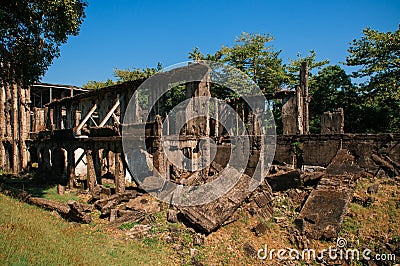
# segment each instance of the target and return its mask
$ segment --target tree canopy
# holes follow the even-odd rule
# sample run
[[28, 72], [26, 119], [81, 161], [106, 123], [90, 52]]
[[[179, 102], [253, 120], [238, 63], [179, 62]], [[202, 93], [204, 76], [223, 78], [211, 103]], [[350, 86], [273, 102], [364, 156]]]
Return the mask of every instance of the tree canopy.
[[324, 65], [329, 64], [329, 60], [327, 59], [326, 59], [322, 61], [317, 61], [316, 58], [316, 53], [314, 50], [310, 50], [308, 55], [307, 55], [303, 57], [301, 53], [298, 53], [296, 59], [289, 59], [290, 63], [287, 67], [287, 70], [289, 74], [290, 84], [293, 85], [297, 85], [299, 81], [300, 77], [300, 69], [301, 65], [304, 61], [308, 63], [309, 75], [310, 79], [312, 76], [312, 70], [316, 69], [317, 70], [321, 69]]
[[223, 62], [240, 70], [246, 74], [265, 92], [273, 92], [281, 89], [281, 86], [289, 82], [289, 77], [286, 72], [281, 58], [279, 58], [281, 51], [275, 50], [273, 46], [269, 43], [273, 42], [273, 37], [269, 34], [257, 34], [243, 33], [235, 39], [235, 45], [232, 47], [228, 47], [224, 46], [213, 55], [207, 54], [205, 57], [196, 46], [189, 54], [189, 58], [195, 60], [210, 60]]
[[400, 26], [395, 32], [380, 32], [367, 27], [363, 32], [364, 35], [359, 39], [353, 40], [349, 49], [349, 54], [346, 59], [347, 65], [359, 68], [353, 73], [353, 77], [358, 78], [363, 78], [364, 82], [359, 85], [358, 90], [363, 97], [364, 101], [362, 104], [367, 108], [371, 117], [376, 118], [371, 120], [378, 124], [370, 125], [378, 131], [400, 131]]
[[112, 79], [107, 79], [105, 82], [101, 81], [89, 81], [85, 84], [82, 85], [82, 87], [90, 89], [98, 89], [116, 84], [128, 81], [131, 81], [143, 78], [147, 78], [153, 75], [157, 72], [161, 70], [162, 70], [162, 66], [160, 62], [159, 61], [156, 68], [145, 67], [147, 68], [139, 68], [135, 67], [126, 69], [114, 69], [114, 71], [113, 75], [116, 79], [116, 81], [110, 80]]
[[60, 55], [60, 45], [67, 42], [68, 36], [77, 35], [84, 18], [85, 18], [85, 8], [88, 4], [83, 0], [58, 0], [54, 1], [46, 0], [2, 0], [0, 7], [0, 59], [1, 57], [0, 77], [7, 82], [13, 82], [17, 81], [25, 84], [29, 84], [38, 80], [43, 75], [54, 59]]
[[359, 67], [357, 71], [353, 72], [353, 77], [358, 78], [367, 78], [367, 80], [361, 87], [364, 92], [381, 99], [384, 99], [388, 97], [395, 97], [396, 100], [400, 99], [400, 24], [398, 29], [393, 32], [379, 32], [368, 27], [362, 31], [364, 36], [357, 40], [358, 39], [353, 40], [349, 49], [348, 50], [349, 54], [346, 59], [347, 65]]

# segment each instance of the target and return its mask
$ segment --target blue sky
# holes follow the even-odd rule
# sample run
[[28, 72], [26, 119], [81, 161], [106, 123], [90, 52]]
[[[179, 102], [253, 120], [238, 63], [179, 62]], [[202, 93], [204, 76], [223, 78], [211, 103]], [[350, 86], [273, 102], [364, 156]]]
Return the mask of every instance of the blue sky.
[[69, 42], [61, 47], [61, 56], [55, 60], [43, 78], [42, 82], [73, 85], [80, 86], [90, 80], [105, 80], [112, 77], [113, 69], [117, 68], [121, 69], [135, 67], [155, 67], [159, 61], [164, 67], [187, 60], [188, 52], [197, 45], [203, 53], [213, 53], [223, 46], [233, 46], [235, 37], [243, 32], [256, 33], [270, 33], [275, 39], [271, 44], [278, 50], [282, 50], [281, 57], [286, 63], [289, 58], [296, 58], [297, 53], [307, 54], [309, 50], [314, 49], [319, 59], [329, 59], [332, 65], [345, 61], [349, 44], [354, 38], [360, 38], [362, 29], [368, 26], [379, 31], [395, 31], [400, 23], [400, 0], [352, 1], [353, 0], [319, 1], [235, 1], [210, 0], [200, 1], [88, 0], [87, 16], [78, 37], [70, 37]]

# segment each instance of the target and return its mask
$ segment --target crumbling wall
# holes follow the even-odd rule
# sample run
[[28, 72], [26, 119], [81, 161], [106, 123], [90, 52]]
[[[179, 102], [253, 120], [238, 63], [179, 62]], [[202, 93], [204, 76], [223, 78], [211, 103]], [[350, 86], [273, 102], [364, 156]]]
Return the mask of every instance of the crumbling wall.
[[303, 162], [306, 165], [314, 165], [327, 166], [332, 160], [340, 148], [346, 149], [355, 156], [356, 161], [358, 165], [368, 171], [373, 172], [379, 170], [379, 164], [373, 158], [373, 154], [381, 156], [388, 156], [393, 162], [400, 162], [400, 151], [399, 146], [400, 138], [400, 134], [387, 134], [342, 134], [320, 135], [284, 136], [278, 136], [275, 156], [274, 160], [278, 162], [283, 162], [289, 164], [293, 163], [293, 143], [301, 143]]
[[344, 113], [343, 108], [339, 108], [335, 111], [331, 112], [331, 111], [326, 112], [325, 111], [321, 117], [321, 134], [343, 134], [344, 132]]
[[292, 97], [285, 99], [282, 108], [282, 113], [283, 133], [285, 135], [295, 135], [297, 132], [297, 110], [296, 97]]

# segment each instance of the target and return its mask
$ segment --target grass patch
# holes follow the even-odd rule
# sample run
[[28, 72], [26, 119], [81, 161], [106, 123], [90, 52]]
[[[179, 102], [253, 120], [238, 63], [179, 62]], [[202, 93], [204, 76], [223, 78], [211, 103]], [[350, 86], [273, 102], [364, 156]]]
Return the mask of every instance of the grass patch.
[[0, 194], [0, 265], [171, 265], [173, 253], [170, 249], [157, 243], [143, 243], [135, 241], [126, 241], [115, 239], [100, 231], [87, 225], [81, 225], [67, 222], [48, 212], [7, 197]]
[[119, 226], [119, 229], [124, 230], [128, 230], [132, 229], [135, 225], [141, 224], [137, 222], [129, 222], [124, 224], [123, 224]]

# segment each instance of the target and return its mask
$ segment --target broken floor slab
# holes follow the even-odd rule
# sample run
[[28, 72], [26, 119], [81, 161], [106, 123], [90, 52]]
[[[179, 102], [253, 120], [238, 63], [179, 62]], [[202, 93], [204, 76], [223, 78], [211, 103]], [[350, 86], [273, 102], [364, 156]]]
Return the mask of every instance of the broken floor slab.
[[355, 157], [346, 149], [342, 149], [337, 152], [337, 153], [328, 166], [326, 170], [329, 176], [330, 175], [336, 175], [355, 174], [359, 173], [363, 170], [356, 165], [355, 161]]
[[329, 239], [337, 236], [337, 235], [340, 230], [343, 219], [347, 212], [350, 203], [353, 197], [353, 189], [347, 189], [338, 190], [328, 189], [323, 189], [319, 190], [317, 189], [312, 192], [308, 198], [296, 222], [296, 223], [308, 237], [316, 239], [324, 238]]
[[200, 231], [205, 233], [209, 233], [213, 231], [223, 224], [227, 220], [228, 220], [245, 199], [250, 196], [251, 192], [249, 186], [251, 179], [247, 174], [243, 174], [233, 188], [227, 193], [216, 200], [206, 204], [197, 206], [180, 207], [179, 209], [183, 217], [194, 227]]
[[355, 174], [359, 173], [360, 169], [355, 165], [354, 158], [347, 150], [339, 150], [336, 156], [327, 169], [327, 175], [321, 178], [316, 189], [311, 192], [302, 209], [298, 218], [295, 222], [307, 236], [315, 239], [319, 239], [323, 238], [328, 239], [336, 237], [340, 231], [341, 225], [346, 214], [353, 197], [354, 191], [352, 188], [352, 180]]
[[265, 176], [268, 183], [271, 187], [273, 191], [281, 191], [286, 190], [291, 188], [295, 188], [299, 187], [301, 183], [300, 180], [300, 172], [299, 168], [294, 170], [285, 171], [281, 171], [275, 174]]

